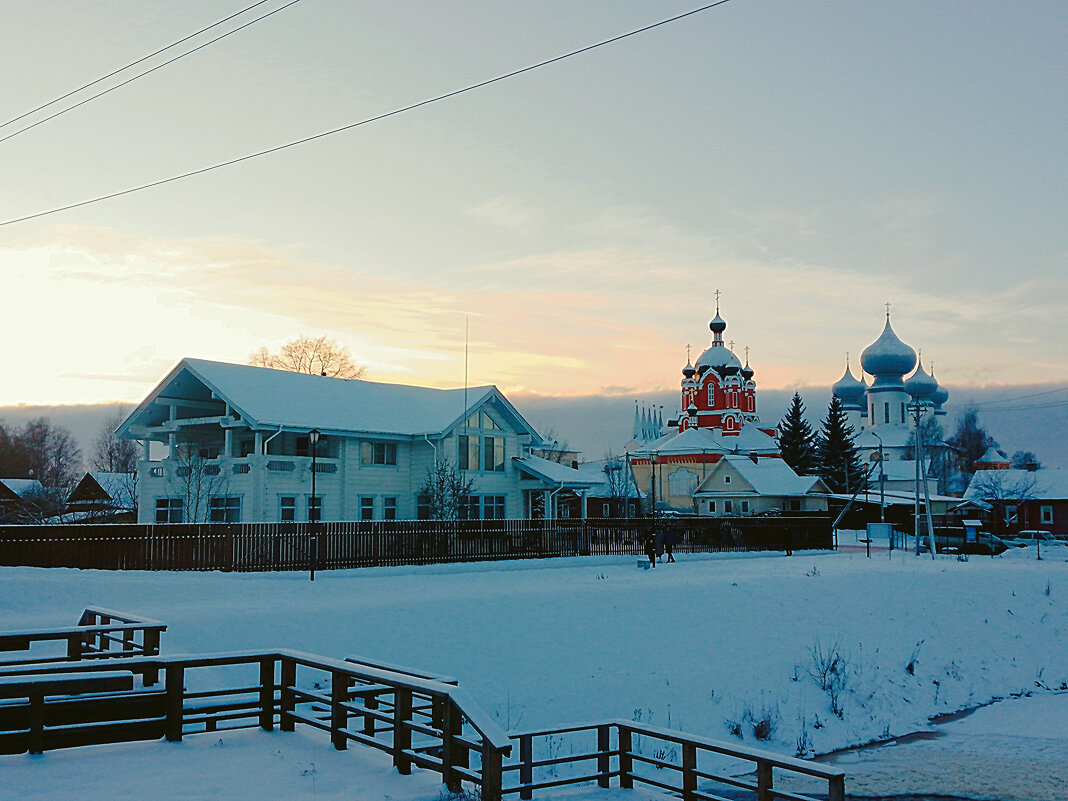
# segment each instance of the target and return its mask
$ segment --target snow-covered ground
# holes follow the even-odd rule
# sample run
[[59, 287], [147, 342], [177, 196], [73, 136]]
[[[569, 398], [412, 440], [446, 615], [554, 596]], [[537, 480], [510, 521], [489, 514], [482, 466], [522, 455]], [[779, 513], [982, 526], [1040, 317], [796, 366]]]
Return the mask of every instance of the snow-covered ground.
[[[360, 655], [453, 675], [507, 729], [526, 729], [618, 716], [728, 740], [735, 728], [746, 743], [787, 753], [818, 753], [927, 728], [929, 716], [989, 702], [992, 698], [1068, 687], [1068, 561], [1023, 550], [995, 559], [918, 558], [897, 553], [866, 560], [862, 554], [680, 556], [678, 563], [641, 571], [631, 556], [324, 572], [311, 584], [303, 574], [163, 574], [10, 568], [0, 570], [0, 629], [70, 624], [87, 604], [126, 609], [168, 622], [162, 648], [169, 653], [288, 647], [335, 656]], [[61, 775], [60, 764], [101, 759], [104, 748], [0, 759], [4, 774], [21, 783]], [[309, 733], [309, 745], [277, 746], [288, 766], [316, 762], [316, 796], [329, 798], [327, 772], [336, 760], [372, 759], [357, 748], [337, 756], [322, 737]], [[164, 753], [193, 754], [194, 763], [175, 763], [174, 771], [208, 775], [195, 761], [246, 747], [269, 757], [254, 733], [224, 735], [221, 747], [205, 735]], [[814, 651], [839, 655], [844, 665], [837, 703], [812, 678]], [[765, 718], [774, 730], [768, 743], [754, 739], [754, 724]], [[273, 743], [299, 742], [291, 735], [262, 735]], [[406, 799], [408, 790], [383, 789], [377, 794]], [[949, 736], [922, 747], [952, 748]], [[953, 725], [974, 725], [985, 710]], [[266, 777], [271, 771], [252, 767], [247, 772]], [[157, 748], [134, 744], [107, 749]], [[303, 773], [291, 781], [309, 786]]]

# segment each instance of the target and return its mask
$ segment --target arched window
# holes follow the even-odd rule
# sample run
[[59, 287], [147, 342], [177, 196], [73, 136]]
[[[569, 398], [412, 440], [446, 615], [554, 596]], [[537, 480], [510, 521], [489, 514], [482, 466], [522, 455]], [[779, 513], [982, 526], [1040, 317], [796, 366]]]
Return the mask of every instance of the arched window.
[[685, 468], [681, 467], [668, 475], [669, 488], [670, 494], [675, 497], [689, 497], [697, 486], [698, 475]]

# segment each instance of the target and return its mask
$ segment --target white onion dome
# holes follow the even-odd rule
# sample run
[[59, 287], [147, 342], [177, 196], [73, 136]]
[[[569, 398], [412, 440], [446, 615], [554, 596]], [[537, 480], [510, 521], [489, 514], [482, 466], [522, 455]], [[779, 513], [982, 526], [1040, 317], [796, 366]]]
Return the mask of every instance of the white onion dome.
[[721, 342], [717, 342], [705, 351], [698, 360], [697, 366], [699, 371], [703, 372], [708, 369], [713, 369], [722, 376], [731, 375], [739, 372], [742, 366], [735, 354]]
[[724, 319], [722, 318], [717, 310], [716, 316], [710, 321], [709, 326], [710, 330], [715, 334], [721, 334], [726, 330], [727, 325]]
[[861, 358], [862, 369], [877, 378], [872, 387], [900, 385], [901, 378], [918, 364], [915, 350], [899, 339], [891, 327], [888, 316], [881, 336], [863, 351]]
[[923, 369], [922, 363], [918, 362], [915, 371], [904, 383], [904, 387], [910, 396], [917, 400], [931, 400], [931, 396], [938, 388], [937, 381]]
[[[939, 383], [937, 386], [928, 399], [935, 406], [936, 412], [944, 414], [941, 407], [949, 400], [949, 391]], [[932, 379], [936, 381], [932, 370]]]
[[862, 409], [865, 405], [864, 396], [867, 388], [865, 384], [853, 376], [851, 369], [848, 364], [842, 377], [832, 385], [832, 393], [840, 399], [845, 409]]

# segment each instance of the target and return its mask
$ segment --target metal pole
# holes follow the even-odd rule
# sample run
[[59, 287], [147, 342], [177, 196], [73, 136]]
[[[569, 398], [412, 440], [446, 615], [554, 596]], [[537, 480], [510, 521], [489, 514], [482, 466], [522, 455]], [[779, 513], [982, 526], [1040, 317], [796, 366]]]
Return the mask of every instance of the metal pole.
[[312, 500], [308, 511], [314, 510], [314, 521], [309, 521], [310, 546], [309, 550], [310, 572], [310, 580], [314, 582], [318, 548], [317, 533], [318, 522], [321, 515], [321, 508], [316, 492], [317, 443], [319, 438], [319, 430], [313, 430], [309, 435], [309, 442], [312, 452], [312, 477], [311, 482]]

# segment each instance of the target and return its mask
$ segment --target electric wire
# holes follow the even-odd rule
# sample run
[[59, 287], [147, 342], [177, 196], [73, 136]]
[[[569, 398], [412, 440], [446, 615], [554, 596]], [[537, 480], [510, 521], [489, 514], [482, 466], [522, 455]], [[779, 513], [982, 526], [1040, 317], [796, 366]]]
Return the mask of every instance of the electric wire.
[[64, 94], [33, 109], [0, 124], [0, 130], [22, 119], [45, 109], [80, 92], [165, 52], [228, 21], [245, 13], [270, 0], [260, 0], [247, 7], [157, 50], [109, 73]]
[[96, 99], [186, 57], [283, 10], [302, 0], [290, 0], [290, 2], [220, 35], [192, 49], [182, 53], [149, 69], [80, 101], [0, 138], [0, 143], [5, 142], [23, 133], [71, 111]]
[[249, 154], [133, 187], [0, 222], [0, 227], [7, 226], [120, 197], [206, 173], [301, 145], [411, 111], [489, 86], [532, 71], [597, 49], [700, 13], [725, 4], [732, 0], [718, 0], [702, 6], [554, 57], [454, 90], [416, 102], [336, 128], [305, 137]]
[[1049, 390], [1015, 397], [993, 400], [974, 405], [974, 408], [984, 408], [993, 404], [1007, 403], [1019, 400], [1026, 400], [1037, 397], [1068, 391], [1068, 386]]

